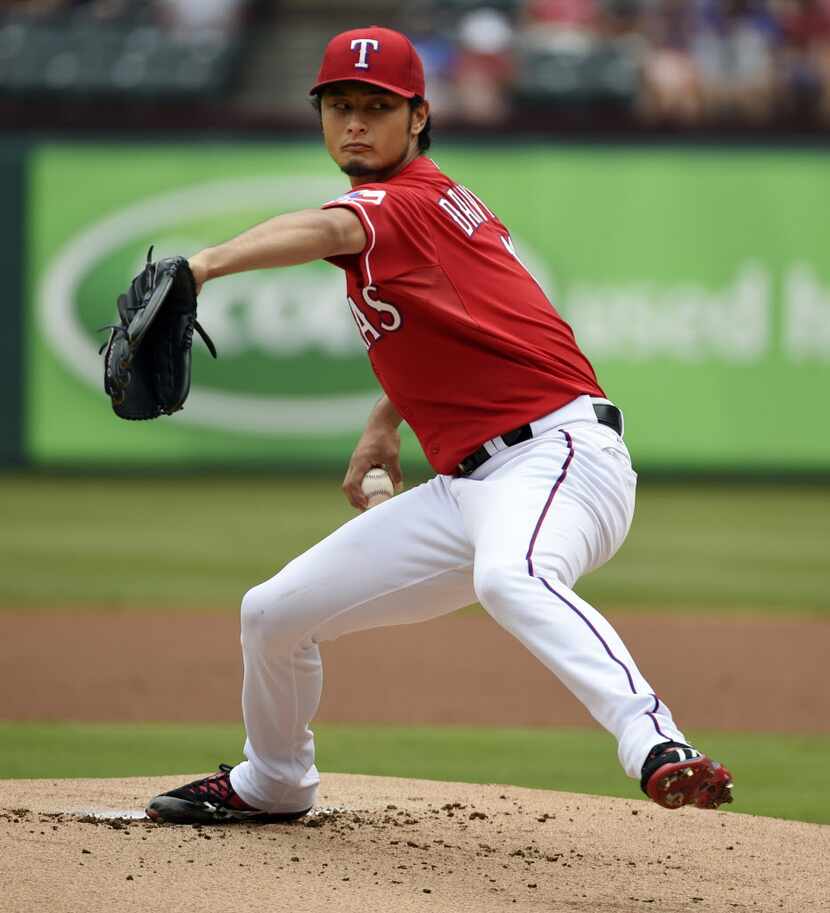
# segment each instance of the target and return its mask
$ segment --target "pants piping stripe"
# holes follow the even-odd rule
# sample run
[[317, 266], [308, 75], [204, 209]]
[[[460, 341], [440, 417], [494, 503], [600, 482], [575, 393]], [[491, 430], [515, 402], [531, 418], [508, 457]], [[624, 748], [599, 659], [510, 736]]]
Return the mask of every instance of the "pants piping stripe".
[[567, 431], [561, 430], [564, 436], [568, 446], [569, 452], [563, 464], [562, 469], [558, 478], [553, 486], [534, 529], [529, 545], [526, 557], [528, 568], [528, 572], [531, 577], [535, 577], [532, 561], [532, 554], [537, 537], [552, 502], [559, 488], [566, 476], [575, 452], [571, 435]]
[[[575, 613], [589, 628], [603, 646], [609, 657], [621, 667], [625, 673], [632, 693], [637, 694], [630, 671], [626, 665], [615, 656], [605, 640], [586, 616], [575, 606], [553, 588], [545, 578], [535, 574], [532, 561], [532, 555], [539, 532], [555, 496], [566, 477], [570, 465], [573, 459], [575, 451], [572, 437], [567, 431], [561, 430], [568, 446], [568, 454], [564, 462], [559, 476], [553, 486], [534, 529], [526, 556], [529, 575], [541, 581], [547, 590]], [[656, 721], [652, 717], [654, 724], [657, 729]]]
[[659, 726], [656, 718], [653, 712], [647, 712], [646, 715], [650, 717], [657, 733], [662, 737], [668, 741], [671, 741], [671, 739], [663, 733]]
[[547, 589], [581, 618], [601, 643], [610, 658], [620, 666], [625, 673], [632, 693], [637, 694], [633, 679], [627, 666], [620, 660], [613, 653], [605, 640], [586, 616], [574, 605], [553, 589], [546, 579], [537, 575], [533, 575], [542, 582]]

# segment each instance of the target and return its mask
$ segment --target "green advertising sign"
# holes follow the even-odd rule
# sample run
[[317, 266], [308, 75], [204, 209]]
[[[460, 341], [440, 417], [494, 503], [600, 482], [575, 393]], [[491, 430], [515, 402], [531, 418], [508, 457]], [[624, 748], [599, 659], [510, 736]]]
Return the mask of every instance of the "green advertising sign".
[[[453, 147], [435, 152], [440, 166], [483, 198], [510, 228], [522, 258], [575, 329], [608, 394], [626, 412], [627, 438], [638, 465], [673, 468], [830, 468], [830, 429], [819, 419], [830, 357], [830, 267], [826, 213], [830, 210], [830, 169], [819, 153]], [[98, 327], [113, 320], [115, 295], [139, 269], [152, 242], [157, 256], [192, 253], [280, 212], [316, 206], [344, 191], [345, 181], [320, 147], [303, 145], [95, 146], [60, 144], [35, 148], [30, 166], [30, 351], [28, 355], [28, 450], [36, 464], [101, 463], [127, 459], [143, 464], [239, 465], [244, 463], [343, 466], [379, 390], [347, 306], [342, 272], [324, 263], [229, 277], [208, 284], [199, 300], [200, 318], [221, 352], [215, 363], [195, 344], [193, 391], [182, 413], [143, 424], [116, 419], [103, 392]], [[415, 437], [407, 435], [403, 456], [420, 459]]]

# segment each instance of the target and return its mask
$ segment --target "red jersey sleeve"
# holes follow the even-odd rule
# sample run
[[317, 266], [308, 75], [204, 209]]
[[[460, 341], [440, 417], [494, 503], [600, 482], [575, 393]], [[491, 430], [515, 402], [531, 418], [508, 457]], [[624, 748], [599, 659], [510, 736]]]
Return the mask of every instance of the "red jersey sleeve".
[[365, 285], [369, 286], [421, 269], [435, 265], [438, 261], [430, 227], [418, 203], [407, 190], [381, 185], [365, 185], [324, 204], [321, 208], [346, 207], [358, 216], [366, 233], [366, 244], [360, 254], [325, 258], [337, 266], [346, 269], [358, 261]]

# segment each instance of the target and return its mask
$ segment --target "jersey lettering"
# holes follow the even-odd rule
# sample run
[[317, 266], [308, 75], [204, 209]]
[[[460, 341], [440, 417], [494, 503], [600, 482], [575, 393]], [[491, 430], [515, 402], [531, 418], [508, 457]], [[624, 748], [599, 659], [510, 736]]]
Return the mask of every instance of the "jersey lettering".
[[472, 237], [478, 227], [493, 217], [493, 213], [468, 189], [460, 185], [454, 185], [446, 194], [439, 199], [438, 204], [452, 219], [464, 233], [468, 237]]
[[441, 197], [437, 203], [444, 211], [448, 213], [453, 220], [469, 238], [472, 236], [475, 230], [476, 226], [470, 223], [456, 207], [445, 197]]
[[462, 185], [458, 185], [453, 189], [458, 195], [466, 200], [469, 205], [473, 208], [480, 218], [484, 221], [495, 217], [493, 212], [471, 191]]
[[[380, 321], [380, 325], [383, 330], [390, 332], [398, 330], [402, 323], [401, 315], [397, 308], [379, 299], [371, 299], [369, 292], [377, 292], [377, 288], [373, 285], [362, 289], [362, 295], [366, 304], [382, 315]], [[384, 322], [384, 315], [388, 315], [390, 319], [389, 323]]]
[[[380, 329], [385, 332], [393, 332], [399, 330], [402, 325], [402, 317], [400, 311], [395, 306], [383, 301], [379, 297], [373, 298], [370, 293], [377, 293], [377, 286], [371, 285], [361, 290], [364, 303], [379, 315]], [[367, 349], [371, 347], [383, 334], [374, 327], [365, 314], [349, 295], [347, 299], [355, 323]]]
[[364, 314], [357, 306], [350, 296], [346, 296], [355, 323], [367, 349], [368, 350], [375, 341], [380, 338], [380, 334], [369, 322]]

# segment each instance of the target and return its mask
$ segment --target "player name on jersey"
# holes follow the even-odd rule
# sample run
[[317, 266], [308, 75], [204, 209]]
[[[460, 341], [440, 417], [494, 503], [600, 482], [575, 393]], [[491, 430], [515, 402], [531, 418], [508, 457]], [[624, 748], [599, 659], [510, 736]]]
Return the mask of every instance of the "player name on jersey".
[[452, 219], [455, 224], [470, 238], [480, 226], [495, 216], [490, 209], [471, 191], [462, 185], [454, 185], [439, 199], [438, 204]]

